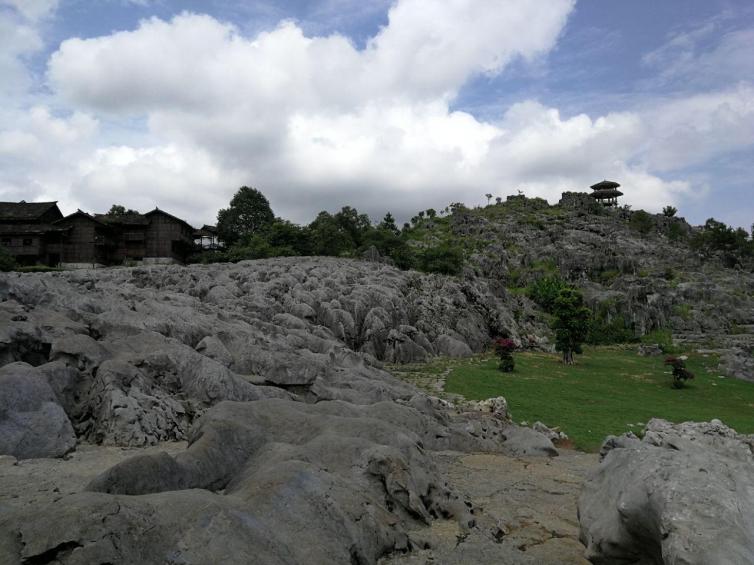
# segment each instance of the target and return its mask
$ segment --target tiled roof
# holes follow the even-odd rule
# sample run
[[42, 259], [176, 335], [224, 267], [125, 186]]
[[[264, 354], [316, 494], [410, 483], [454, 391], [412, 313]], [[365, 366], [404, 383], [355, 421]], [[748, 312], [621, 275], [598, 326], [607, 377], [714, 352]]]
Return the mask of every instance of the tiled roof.
[[57, 206], [57, 202], [41, 202], [27, 203], [23, 202], [0, 202], [0, 221], [32, 221], [39, 218], [52, 208]]

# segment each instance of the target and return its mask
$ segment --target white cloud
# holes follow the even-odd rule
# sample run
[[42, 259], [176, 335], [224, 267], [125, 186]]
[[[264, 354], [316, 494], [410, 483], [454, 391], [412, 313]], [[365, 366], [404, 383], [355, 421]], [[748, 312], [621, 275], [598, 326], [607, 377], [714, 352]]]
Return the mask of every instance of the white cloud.
[[43, 43], [36, 29], [32, 26], [21, 24], [13, 17], [0, 12], [0, 78], [0, 95], [11, 96], [17, 96], [25, 92], [32, 85], [32, 78], [26, 66], [25, 61], [29, 56], [37, 52], [43, 47]]
[[[170, 21], [145, 19], [136, 30], [90, 39], [65, 40], [49, 60], [48, 77], [56, 92], [71, 105], [100, 115], [117, 140], [117, 124], [145, 118], [149, 129], [131, 145], [104, 146], [91, 117], [80, 113], [61, 120], [37, 109], [38, 128], [32, 111], [0, 137], [0, 161], [4, 150], [10, 167], [0, 173], [0, 196], [20, 194], [22, 183], [67, 195], [73, 205], [100, 212], [116, 202], [146, 210], [156, 205], [199, 223], [210, 222], [240, 184], [255, 185], [268, 195], [277, 213], [299, 221], [309, 221], [319, 209], [351, 204], [377, 215], [389, 209], [403, 217], [428, 206], [441, 207], [452, 201], [481, 202], [485, 192], [503, 195], [521, 190], [556, 202], [562, 190], [581, 190], [606, 176], [623, 183], [629, 203], [655, 210], [691, 191], [688, 182], [663, 180], [652, 171], [673, 170], [678, 164], [702, 161], [723, 145], [729, 149], [751, 144], [748, 127], [752, 96], [748, 85], [705, 97], [686, 97], [633, 112], [566, 116], [533, 100], [500, 109], [499, 120], [484, 121], [450, 107], [465, 82], [477, 75], [498, 73], [516, 58], [538, 59], [554, 46], [573, 7], [573, 0], [551, 0], [546, 6], [524, 0], [399, 0], [389, 12], [388, 23], [360, 50], [345, 36], [308, 37], [294, 22], [284, 22], [249, 39], [234, 27], [207, 16], [183, 14]], [[732, 133], [727, 141], [720, 141], [726, 129]], [[57, 154], [48, 164], [42, 154]]]
[[5, 6], [10, 6], [20, 13], [24, 18], [31, 20], [36, 20], [50, 16], [57, 8], [59, 0], [0, 0], [0, 7]]

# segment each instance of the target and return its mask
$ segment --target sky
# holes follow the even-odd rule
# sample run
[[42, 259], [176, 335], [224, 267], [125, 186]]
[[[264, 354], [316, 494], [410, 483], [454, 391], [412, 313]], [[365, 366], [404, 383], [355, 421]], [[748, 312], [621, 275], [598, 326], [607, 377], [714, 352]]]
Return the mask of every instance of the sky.
[[485, 204], [485, 193], [503, 197], [520, 192], [556, 203], [564, 190], [588, 191], [591, 184], [607, 178], [622, 183], [623, 202], [655, 213], [672, 204], [693, 224], [711, 217], [749, 229], [754, 219], [754, 1], [736, 0], [296, 0], [244, 2], [235, 0], [0, 0], [0, 201], [58, 201], [62, 211], [103, 212], [115, 203], [147, 212], [157, 206], [198, 225], [211, 223], [241, 185], [256, 187], [267, 196], [276, 215], [305, 224], [321, 210], [335, 211], [348, 204], [378, 220], [389, 210], [401, 221], [426, 208], [442, 209], [450, 203]]

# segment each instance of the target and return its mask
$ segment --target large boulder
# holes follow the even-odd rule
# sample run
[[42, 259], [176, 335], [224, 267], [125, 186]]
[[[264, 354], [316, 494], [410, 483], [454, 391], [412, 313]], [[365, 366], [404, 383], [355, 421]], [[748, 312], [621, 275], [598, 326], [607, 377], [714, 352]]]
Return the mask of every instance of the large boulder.
[[76, 438], [70, 421], [44, 375], [39, 370], [23, 362], [15, 362], [0, 368], [0, 455], [10, 455], [20, 459], [63, 456], [75, 448]]
[[754, 562], [754, 436], [741, 435], [719, 422], [674, 424], [653, 418], [648, 424], [641, 440], [631, 434], [608, 438], [603, 446], [601, 464], [586, 481], [579, 502], [579, 516], [582, 542], [587, 546], [587, 558], [594, 564], [621, 563], [691, 565], [731, 565]]

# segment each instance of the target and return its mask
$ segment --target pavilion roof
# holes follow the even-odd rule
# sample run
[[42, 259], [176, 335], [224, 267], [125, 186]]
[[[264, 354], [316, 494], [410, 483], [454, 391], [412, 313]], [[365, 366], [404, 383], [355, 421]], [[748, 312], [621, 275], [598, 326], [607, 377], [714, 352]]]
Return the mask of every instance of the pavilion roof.
[[623, 193], [615, 189], [600, 189], [602, 190], [597, 190], [590, 195], [596, 199], [612, 198], [622, 196]]
[[612, 181], [604, 180], [589, 187], [594, 190], [615, 189], [621, 186], [619, 183]]

